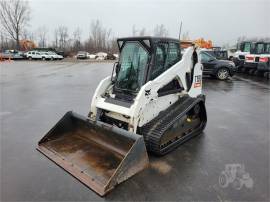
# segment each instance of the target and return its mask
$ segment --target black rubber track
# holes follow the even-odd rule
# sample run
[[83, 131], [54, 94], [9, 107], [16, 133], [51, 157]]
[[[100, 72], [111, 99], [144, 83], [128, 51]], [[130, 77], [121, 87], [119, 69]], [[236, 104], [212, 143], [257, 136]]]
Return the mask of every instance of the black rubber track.
[[[166, 110], [161, 112], [158, 116], [148, 123], [141, 128], [141, 133], [144, 137], [145, 143], [148, 151], [157, 155], [164, 155], [171, 151], [177, 147], [181, 144], [193, 137], [201, 133], [205, 127], [207, 120], [206, 116], [206, 112], [204, 103], [205, 103], [205, 96], [200, 96], [197, 98], [193, 98], [186, 96], [181, 98], [175, 103]], [[161, 149], [160, 142], [162, 137], [170, 126], [180, 119], [184, 117], [187, 113], [189, 111], [198, 103], [200, 103], [201, 113], [200, 117], [202, 121], [200, 126], [196, 129], [181, 138], [174, 140], [169, 144], [162, 148]]]

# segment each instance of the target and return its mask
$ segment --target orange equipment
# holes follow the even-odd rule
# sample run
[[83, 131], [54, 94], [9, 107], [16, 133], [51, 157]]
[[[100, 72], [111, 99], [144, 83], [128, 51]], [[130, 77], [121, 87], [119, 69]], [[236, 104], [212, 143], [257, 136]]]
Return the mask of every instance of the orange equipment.
[[212, 42], [213, 41], [209, 40], [207, 41], [202, 38], [200, 38], [194, 41], [195, 45], [201, 48], [211, 49], [213, 47]]
[[20, 40], [19, 44], [20, 43], [21, 50], [24, 51], [30, 50], [37, 47], [35, 43], [33, 41], [25, 39], [21, 40]]
[[189, 47], [195, 45], [201, 48], [211, 49], [213, 47], [212, 42], [213, 41], [209, 40], [207, 41], [202, 38], [198, 38], [200, 39], [192, 40], [181, 40], [181, 48], [185, 48], [184, 49]]

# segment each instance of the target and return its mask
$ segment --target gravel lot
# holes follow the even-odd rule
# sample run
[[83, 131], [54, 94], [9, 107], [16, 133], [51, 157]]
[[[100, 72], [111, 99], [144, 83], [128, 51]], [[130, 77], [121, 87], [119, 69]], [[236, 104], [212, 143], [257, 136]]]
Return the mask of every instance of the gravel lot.
[[[243, 201], [269, 201], [269, 171], [270, 87], [269, 83], [262, 78], [258, 78], [241, 75], [236, 76], [227, 81], [220, 81], [204, 77], [204, 92], [206, 96], [206, 104], [208, 116], [208, 123], [203, 135], [197, 137], [189, 141], [168, 155], [160, 158], [150, 156], [150, 167], [120, 185], [107, 196], [102, 198], [89, 189], [49, 160], [35, 149], [38, 141], [67, 111], [72, 110], [84, 115], [88, 114], [90, 106], [91, 98], [97, 85], [102, 78], [110, 74], [112, 69], [112, 63], [64, 62], [37, 62], [20, 61], [0, 63], [1, 79], [0, 83], [1, 97], [0, 109], [1, 129], [1, 201], [8, 201], [113, 201], [139, 201], [143, 200], [152, 201], [189, 200], [212, 201], [230, 200]], [[238, 176], [240, 181], [244, 183], [243, 187], [238, 190], [234, 181], [224, 188], [219, 184], [219, 178], [223, 171], [227, 171], [233, 175], [233, 171], [225, 168], [232, 163], [234, 168], [239, 164], [243, 165], [246, 177]]]

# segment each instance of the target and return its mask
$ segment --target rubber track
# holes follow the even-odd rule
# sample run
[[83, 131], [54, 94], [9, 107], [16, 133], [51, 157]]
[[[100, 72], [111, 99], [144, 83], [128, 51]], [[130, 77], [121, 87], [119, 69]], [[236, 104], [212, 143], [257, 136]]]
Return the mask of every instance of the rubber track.
[[203, 126], [199, 128], [200, 130], [196, 130], [190, 134], [184, 136], [184, 137], [171, 142], [170, 144], [165, 147], [161, 149], [160, 146], [160, 140], [162, 136], [170, 126], [178, 120], [182, 118], [197, 102], [196, 103], [196, 98], [187, 97], [183, 97], [180, 99], [166, 110], [161, 112], [158, 116], [148, 123], [141, 128], [142, 135], [144, 136], [145, 143], [148, 151], [158, 155], [163, 155], [169, 152], [175, 148], [182, 143], [199, 133], [203, 129]]

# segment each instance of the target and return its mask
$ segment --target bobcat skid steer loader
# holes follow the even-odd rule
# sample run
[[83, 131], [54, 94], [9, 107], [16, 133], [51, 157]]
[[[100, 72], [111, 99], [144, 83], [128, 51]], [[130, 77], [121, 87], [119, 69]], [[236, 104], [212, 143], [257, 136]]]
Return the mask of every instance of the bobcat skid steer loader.
[[104, 195], [120, 183], [147, 167], [148, 159], [147, 151], [157, 155], [164, 155], [189, 139], [201, 133], [206, 124], [205, 97], [202, 93], [202, 66], [198, 61], [198, 54], [194, 47], [187, 48], [182, 56], [181, 53], [179, 40], [167, 38], [139, 37], [117, 39], [121, 59], [114, 64], [112, 74], [101, 81], [93, 96], [88, 118], [72, 112], [67, 112], [61, 120], [39, 141], [37, 149], [53, 161], [100, 195]]

